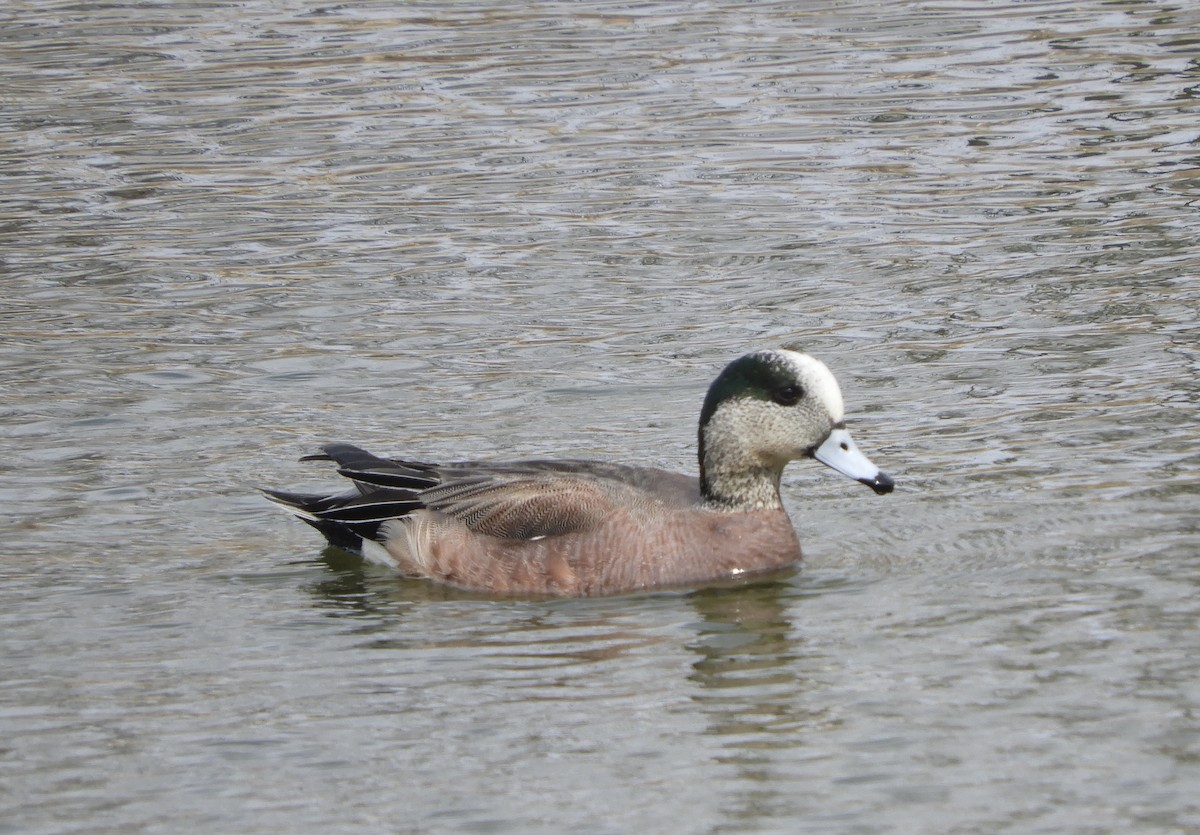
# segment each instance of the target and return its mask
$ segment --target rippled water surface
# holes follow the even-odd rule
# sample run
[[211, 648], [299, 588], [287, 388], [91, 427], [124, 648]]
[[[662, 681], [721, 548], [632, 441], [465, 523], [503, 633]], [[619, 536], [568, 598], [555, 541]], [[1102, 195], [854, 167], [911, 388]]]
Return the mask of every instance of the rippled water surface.
[[[509, 832], [1200, 832], [1200, 559], [1197, 401], [1200, 393], [1200, 6], [1167, 1], [549, 3], [79, 2], [10, 0], [0, 12], [0, 439], [0, 830], [16, 832], [318, 831]], [[294, 459], [333, 438], [419, 458], [581, 455], [693, 470], [696, 414], [707, 382], [727, 360], [757, 346], [797, 343], [829, 362], [843, 383], [856, 440], [900, 485], [885, 498], [804, 461], [789, 468], [783, 489], [808, 558], [796, 575], [758, 586], [585, 601], [487, 601], [362, 567], [256, 497], [254, 485], [332, 484], [329, 472]]]

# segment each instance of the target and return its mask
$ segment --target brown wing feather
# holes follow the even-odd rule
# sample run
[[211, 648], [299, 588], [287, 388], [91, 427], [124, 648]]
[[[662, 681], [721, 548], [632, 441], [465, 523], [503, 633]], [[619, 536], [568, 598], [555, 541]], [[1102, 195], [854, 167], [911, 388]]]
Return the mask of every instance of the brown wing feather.
[[436, 472], [442, 483], [421, 492], [420, 499], [428, 507], [457, 518], [473, 530], [499, 537], [527, 539], [586, 531], [618, 511], [637, 515], [642, 509], [665, 505], [691, 505], [701, 501], [697, 479], [661, 470], [586, 461], [521, 461], [495, 464], [474, 462], [439, 466]]
[[594, 483], [562, 476], [548, 475], [538, 478], [496, 479], [489, 484], [469, 483], [459, 489], [460, 484], [452, 481], [426, 491], [421, 496], [422, 502], [428, 507], [457, 518], [473, 530], [497, 537], [528, 539], [589, 530], [617, 509], [612, 489]]

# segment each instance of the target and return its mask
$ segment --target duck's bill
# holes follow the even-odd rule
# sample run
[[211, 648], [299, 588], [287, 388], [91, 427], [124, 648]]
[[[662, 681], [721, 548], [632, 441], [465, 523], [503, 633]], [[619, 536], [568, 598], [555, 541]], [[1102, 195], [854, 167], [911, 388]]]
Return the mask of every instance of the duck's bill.
[[839, 428], [833, 430], [824, 442], [812, 451], [813, 457], [820, 462], [843, 474], [869, 486], [878, 494], [890, 493], [894, 487], [893, 479], [874, 465], [856, 446], [848, 431], [844, 429]]

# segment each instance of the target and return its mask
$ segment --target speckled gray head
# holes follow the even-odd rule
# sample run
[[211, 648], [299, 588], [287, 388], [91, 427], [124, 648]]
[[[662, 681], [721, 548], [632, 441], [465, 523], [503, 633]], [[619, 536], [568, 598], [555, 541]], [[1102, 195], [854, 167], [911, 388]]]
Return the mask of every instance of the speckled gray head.
[[737, 484], [734, 473], [749, 471], [770, 482], [777, 497], [779, 479], [787, 461], [809, 456], [881, 493], [891, 492], [895, 483], [858, 450], [844, 425], [844, 406], [840, 389], [830, 370], [816, 358], [793, 350], [780, 349], [753, 352], [731, 362], [711, 385], [702, 408], [699, 433], [702, 486], [707, 496], [718, 503], [745, 505], [747, 493], [754, 492], [754, 506], [768, 506], [771, 502], [761, 482], [753, 491], [748, 483]]

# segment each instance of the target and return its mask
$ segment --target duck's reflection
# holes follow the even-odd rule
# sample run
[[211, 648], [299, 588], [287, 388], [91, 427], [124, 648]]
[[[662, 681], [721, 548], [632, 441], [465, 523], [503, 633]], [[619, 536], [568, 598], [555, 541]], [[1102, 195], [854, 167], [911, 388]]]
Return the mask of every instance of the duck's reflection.
[[[692, 667], [691, 680], [702, 686], [695, 698], [707, 704], [729, 703], [734, 707], [744, 704], [747, 695], [775, 689], [770, 686], [781, 683], [795, 684], [794, 661], [797, 641], [785, 603], [785, 597], [795, 590], [788, 582], [777, 580], [734, 588], [705, 589], [692, 593], [687, 599], [700, 618], [696, 628], [698, 637], [686, 646], [698, 656]], [[725, 716], [713, 731], [744, 727], [743, 720]], [[746, 705], [746, 715], [762, 716], [762, 712], [753, 705]], [[759, 724], [766, 720], [761, 718], [754, 723]]]
[[727, 810], [741, 825], [772, 813], [789, 800], [780, 793], [788, 782], [778, 779], [792, 756], [781, 756], [781, 750], [803, 747], [809, 731], [827, 722], [825, 705], [810, 693], [818, 683], [805, 675], [813, 655], [792, 623], [791, 613], [805, 595], [795, 583], [781, 580], [733, 589], [709, 589], [695, 592], [688, 599], [700, 618], [696, 626], [696, 637], [687, 647], [696, 655], [689, 678], [695, 685], [690, 709], [706, 716], [708, 734], [718, 737], [713, 762], [735, 769], [737, 778], [762, 789], [740, 793], [739, 808]]
[[421, 603], [454, 600], [490, 600], [488, 595], [458, 589], [426, 581], [407, 578], [365, 562], [360, 557], [335, 546], [327, 546], [317, 560], [329, 570], [324, 578], [310, 585], [309, 590], [319, 606], [333, 616], [345, 616], [378, 617], [396, 614], [399, 610]]

